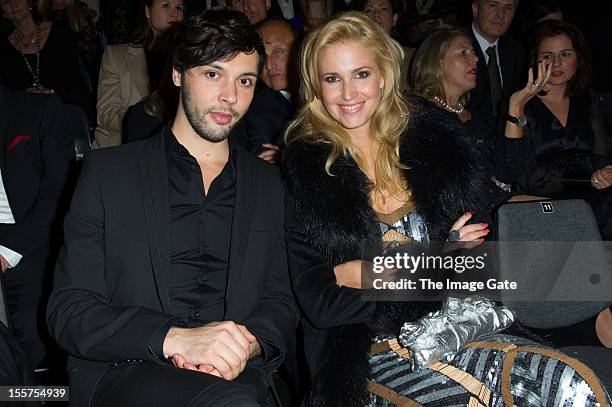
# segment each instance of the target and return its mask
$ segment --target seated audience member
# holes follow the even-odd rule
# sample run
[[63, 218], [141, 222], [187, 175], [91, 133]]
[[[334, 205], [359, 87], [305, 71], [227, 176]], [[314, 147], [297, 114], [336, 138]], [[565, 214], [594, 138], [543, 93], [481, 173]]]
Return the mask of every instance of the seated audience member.
[[[362, 300], [359, 285], [361, 267], [359, 259], [362, 244], [381, 239], [387, 223], [410, 238], [428, 240], [423, 233], [425, 222], [430, 234], [443, 232], [444, 236], [432, 235], [433, 239], [444, 239], [451, 229], [459, 230], [463, 241], [477, 240], [488, 233], [484, 224], [465, 225], [471, 216], [459, 208], [480, 209], [476, 197], [457, 192], [452, 211], [443, 214], [441, 205], [423, 204], [428, 200], [444, 199], [443, 194], [432, 196], [415, 196], [409, 192], [402, 164], [410, 157], [397, 155], [403, 131], [408, 121], [409, 110], [400, 93], [399, 79], [403, 50], [374, 21], [360, 12], [347, 12], [312, 31], [305, 40], [301, 57], [302, 92], [307, 98], [287, 132], [289, 139], [284, 159], [287, 188], [287, 241], [290, 266], [295, 292], [306, 318], [304, 343], [309, 367], [317, 388], [317, 383], [330, 388], [324, 381], [334, 374], [329, 365], [341, 366], [340, 376], [364, 355], [356, 354], [349, 360], [341, 360], [345, 352], [334, 353], [338, 345], [351, 338], [343, 338], [344, 328], [352, 324], [375, 324], [376, 303]], [[332, 400], [343, 400], [349, 387], [340, 387], [337, 394], [317, 394], [330, 405], [337, 405]], [[409, 174], [415, 182], [431, 182], [430, 174], [418, 167], [407, 166], [415, 170]], [[436, 186], [436, 191], [456, 188], [449, 177]], [[465, 165], [451, 171], [468, 173], [474, 169]], [[362, 387], [358, 383], [354, 396], [360, 400]], [[432, 302], [423, 312], [435, 309], [438, 303]], [[448, 149], [455, 145], [454, 140], [448, 140]], [[422, 310], [415, 306], [415, 316]], [[358, 382], [366, 377], [353, 377]], [[361, 344], [363, 337], [355, 337]], [[386, 220], [397, 215], [398, 219]]]
[[[365, 0], [362, 5], [362, 10], [377, 22], [387, 34], [400, 42], [399, 35], [395, 29], [400, 17], [397, 3], [393, 0]], [[403, 46], [405, 56], [402, 65], [402, 77], [401, 81], [402, 85], [402, 91], [404, 92], [408, 90], [408, 73], [414, 52], [414, 48]]]
[[97, 126], [92, 148], [100, 148], [121, 144], [121, 133], [124, 116], [128, 108], [149, 95], [151, 89], [156, 89], [162, 78], [162, 72], [167, 59], [171, 36], [183, 18], [183, 0], [146, 0], [144, 6], [140, 11], [140, 20], [129, 43], [109, 46], [103, 54], [100, 70], [97, 97]]
[[272, 0], [229, 0], [229, 8], [232, 10], [241, 12], [246, 15], [249, 21], [252, 25], [256, 25], [268, 17], [268, 10], [270, 9]]
[[474, 0], [472, 4], [473, 21], [470, 34], [473, 46], [478, 57], [476, 86], [470, 91], [469, 100], [467, 106], [472, 113], [478, 113], [492, 118], [497, 132], [502, 136], [504, 131], [509, 97], [522, 86], [525, 72], [524, 59], [524, 49], [520, 43], [507, 35], [508, 29], [514, 17], [518, 0]]
[[537, 27], [531, 52], [532, 63], [543, 62], [553, 67], [551, 77], [541, 93], [526, 105], [525, 112], [527, 119], [527, 133], [532, 143], [531, 161], [524, 177], [521, 181], [521, 186], [527, 193], [560, 198], [583, 198], [591, 204], [604, 238], [612, 240], [612, 163], [607, 150], [607, 135], [601, 114], [593, 97], [589, 91], [589, 84], [591, 67], [588, 46], [583, 36], [574, 25], [558, 21], [545, 21]]
[[94, 13], [86, 4], [78, 0], [38, 0], [37, 8], [39, 14], [44, 20], [53, 22], [62, 25], [75, 35], [79, 53], [80, 60], [86, 70], [91, 87], [97, 83], [97, 78], [99, 67], [99, 62], [100, 48], [98, 35], [92, 17]]
[[45, 327], [41, 304], [45, 303], [50, 285], [49, 263], [54, 261], [59, 248], [56, 242], [61, 233], [62, 204], [74, 155], [74, 143], [65, 125], [62, 103], [57, 96], [27, 94], [23, 92], [10, 90], [0, 85], [0, 139], [3, 147], [0, 151], [0, 260], [5, 286], [5, 291], [10, 320], [15, 337], [28, 356], [32, 366], [37, 367], [46, 356], [46, 349], [49, 339]]
[[40, 23], [36, 22], [32, 17], [30, 0], [1, 1], [2, 12], [15, 26], [14, 31], [7, 37], [0, 38], [0, 72], [5, 79], [6, 86], [18, 90], [25, 90], [36, 93], [57, 93], [64, 103], [80, 106], [89, 114], [93, 116], [92, 97], [80, 70], [78, 48], [71, 33], [62, 26], [49, 21]]
[[259, 35], [243, 14], [226, 10], [212, 10], [187, 17], [173, 41], [173, 83], [181, 89], [173, 124], [147, 140], [92, 152], [86, 158], [65, 225], [65, 247], [58, 261], [53, 292], [48, 305], [48, 324], [56, 340], [70, 355], [69, 366], [72, 402], [76, 405], [109, 406], [144, 405], [209, 406], [265, 406], [272, 373], [281, 363], [286, 351], [285, 341], [295, 329], [297, 317], [290, 288], [284, 240], [283, 186], [278, 169], [249, 154], [227, 139], [229, 132], [243, 117], [252, 99], [264, 52]]
[[411, 76], [411, 85], [415, 94], [410, 100], [413, 111], [408, 127], [408, 135], [415, 136], [422, 134], [428, 134], [441, 140], [452, 138], [466, 144], [476, 151], [492, 180], [502, 189], [492, 188], [491, 207], [509, 198], [502, 190], [509, 192], [511, 184], [516, 181], [525, 171], [529, 149], [529, 140], [523, 136], [524, 116], [524, 105], [538, 93], [550, 74], [550, 66], [547, 72], [545, 64], [539, 64], [535, 73], [530, 68], [528, 84], [521, 90], [516, 92], [510, 97], [504, 136], [497, 136], [490, 120], [477, 113], [473, 115], [465, 108], [469, 92], [476, 86], [478, 57], [467, 34], [457, 30], [441, 29], [428, 37], [415, 54]]
[[277, 91], [281, 92], [290, 103], [296, 95], [298, 86], [297, 67], [297, 57], [299, 35], [291, 24], [285, 20], [275, 19], [267, 19], [258, 25], [258, 31], [264, 42], [266, 52], [266, 56], [264, 66], [262, 73], [262, 79], [268, 87]]
[[[404, 135], [404, 130], [410, 119], [410, 110], [402, 97], [399, 84], [402, 49], [373, 21], [360, 12], [347, 12], [319, 27], [306, 37], [301, 58], [302, 92], [305, 102], [287, 131], [289, 139], [284, 158], [287, 199], [286, 231], [288, 256], [294, 291], [306, 319], [304, 342], [313, 382], [309, 398], [303, 405], [357, 407], [376, 405], [412, 405], [416, 401], [430, 406], [496, 404], [524, 405], [533, 398], [548, 404], [562, 396], [580, 403], [582, 395], [564, 393], [574, 377], [555, 378], [552, 385], [530, 384], [550, 359], [537, 357], [538, 345], [528, 351], [526, 370], [505, 366], [503, 372], [514, 377], [502, 380], [499, 355], [525, 340], [509, 335], [487, 335], [455, 354], [452, 362], [434, 362], [418, 371], [412, 368], [411, 350], [400, 346], [398, 334], [403, 323], [414, 321], [441, 307], [437, 301], [416, 301], [409, 292], [402, 292], [403, 302], [377, 301], [362, 297], [371, 293], [372, 285], [362, 281], [362, 252], [365, 245], [377, 246], [381, 243], [394, 246], [411, 241], [430, 243], [460, 239], [462, 245], [473, 245], [489, 233], [485, 224], [469, 222], [474, 218], [465, 210], [485, 210], [482, 197], [488, 181], [470, 161], [470, 150], [453, 138], [441, 140], [427, 133]], [[597, 380], [583, 377], [579, 379], [589, 398], [596, 393], [601, 404], [609, 400]], [[552, 363], [565, 363], [576, 366], [576, 361], [546, 350]], [[443, 340], [424, 352], [430, 355], [446, 349]], [[438, 319], [431, 328], [420, 326], [428, 333], [435, 333], [442, 325]], [[434, 277], [424, 267], [410, 272]], [[473, 313], [486, 319], [481, 307]]]
[[275, 164], [279, 162], [283, 144], [282, 135], [288, 122], [294, 114], [297, 96], [297, 68], [296, 49], [297, 33], [289, 23], [283, 20], [273, 19], [268, 19], [258, 25], [258, 30], [263, 40], [266, 54], [261, 78], [263, 83], [258, 85], [252, 104], [245, 117], [247, 143], [248, 149], [261, 158], [271, 163]]

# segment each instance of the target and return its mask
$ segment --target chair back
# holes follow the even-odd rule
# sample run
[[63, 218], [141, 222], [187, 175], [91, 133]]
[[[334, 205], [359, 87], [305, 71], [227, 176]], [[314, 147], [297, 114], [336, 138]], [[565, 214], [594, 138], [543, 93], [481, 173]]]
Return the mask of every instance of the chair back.
[[74, 139], [76, 159], [78, 161], [82, 160], [85, 153], [91, 149], [91, 144], [90, 131], [87, 116], [85, 112], [81, 107], [73, 105], [65, 105], [64, 108], [65, 115], [68, 128]]
[[511, 203], [501, 206], [496, 213], [499, 269], [501, 279], [516, 280], [519, 286], [517, 291], [506, 290], [501, 293], [502, 302], [512, 310], [519, 321], [528, 327], [547, 329], [569, 326], [592, 317], [612, 302], [612, 266], [611, 255], [602, 241], [594, 215], [588, 203], [579, 199]]

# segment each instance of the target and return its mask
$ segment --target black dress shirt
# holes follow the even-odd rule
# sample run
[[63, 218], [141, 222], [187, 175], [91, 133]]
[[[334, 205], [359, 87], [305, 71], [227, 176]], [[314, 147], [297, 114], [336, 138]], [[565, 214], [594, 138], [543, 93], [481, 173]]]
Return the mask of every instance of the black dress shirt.
[[198, 162], [176, 139], [169, 129], [164, 135], [167, 158], [169, 185], [171, 259], [169, 277], [170, 308], [173, 318], [161, 328], [151, 342], [152, 348], [159, 357], [163, 357], [163, 342], [168, 331], [172, 326], [191, 327], [198, 327], [214, 321], [222, 321], [225, 313], [225, 299], [232, 221], [234, 208], [236, 173], [230, 142], [230, 158], [220, 174], [212, 182], [206, 195], [204, 191], [203, 178]]

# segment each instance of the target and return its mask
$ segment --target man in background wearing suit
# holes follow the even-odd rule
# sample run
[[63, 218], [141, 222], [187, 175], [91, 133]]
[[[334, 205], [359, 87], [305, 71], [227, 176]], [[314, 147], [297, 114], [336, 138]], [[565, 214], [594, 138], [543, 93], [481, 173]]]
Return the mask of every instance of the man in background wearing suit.
[[261, 77], [262, 81], [258, 84], [253, 101], [245, 117], [247, 139], [244, 143], [250, 151], [259, 157], [273, 164], [279, 164], [284, 144], [284, 131], [288, 122], [292, 119], [296, 109], [295, 101], [298, 87], [296, 46], [294, 46], [298, 38], [298, 33], [288, 21], [270, 17], [257, 25], [258, 31], [263, 40], [266, 54]]
[[477, 85], [470, 93], [468, 108], [471, 112], [482, 117], [490, 117], [498, 135], [502, 135], [506, 119], [507, 105], [510, 95], [521, 87], [524, 80], [524, 50], [518, 42], [505, 35], [512, 21], [518, 4], [518, 0], [474, 0], [472, 7], [473, 21], [471, 35], [473, 44], [479, 58], [477, 66]]
[[180, 100], [174, 122], [150, 139], [92, 152], [86, 158], [65, 225], [65, 249], [57, 263], [54, 289], [48, 307], [48, 324], [57, 341], [69, 354], [71, 401], [76, 405], [111, 406], [144, 405], [255, 406], [266, 403], [272, 372], [280, 365], [286, 351], [285, 341], [293, 332], [298, 321], [290, 288], [283, 229], [284, 217], [283, 187], [278, 169], [235, 145], [227, 136], [249, 107], [264, 55], [262, 41], [243, 13], [225, 10], [211, 10], [185, 18], [174, 41], [172, 55], [174, 85], [180, 86]]
[[65, 195], [70, 168], [74, 157], [74, 142], [65, 125], [63, 106], [60, 99], [53, 95], [36, 95], [10, 90], [0, 84], [0, 262], [3, 275], [10, 324], [15, 337], [28, 356], [33, 367], [38, 366], [45, 358], [48, 339], [44, 323], [44, 292], [50, 285], [50, 272], [49, 262], [54, 260], [59, 245], [54, 244], [61, 235], [62, 200]]

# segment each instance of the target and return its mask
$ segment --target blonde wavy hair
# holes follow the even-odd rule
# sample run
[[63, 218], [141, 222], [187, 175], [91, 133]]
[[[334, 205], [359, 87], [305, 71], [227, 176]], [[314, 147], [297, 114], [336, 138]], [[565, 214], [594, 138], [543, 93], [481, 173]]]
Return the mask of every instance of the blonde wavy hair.
[[399, 161], [399, 140], [409, 120], [409, 109], [400, 90], [401, 71], [404, 58], [402, 47], [382, 30], [376, 22], [362, 12], [352, 11], [341, 14], [336, 18], [318, 27], [308, 34], [303, 44], [300, 56], [301, 87], [300, 93], [303, 103], [294, 120], [289, 124], [285, 136], [288, 142], [298, 139], [313, 143], [327, 143], [331, 148], [325, 164], [325, 171], [332, 176], [331, 167], [341, 154], [348, 155], [353, 158], [362, 171], [366, 172], [366, 162], [352, 142], [349, 133], [327, 111], [321, 98], [321, 85], [318, 72], [319, 58], [322, 49], [332, 44], [351, 42], [356, 42], [372, 52], [385, 83], [382, 93], [379, 107], [374, 113], [371, 121], [370, 134], [374, 142], [376, 183], [373, 188], [374, 197], [386, 191], [394, 194], [407, 188], [401, 172], [403, 167]]

